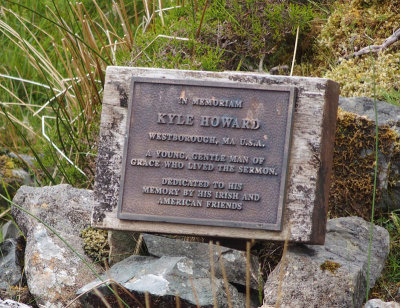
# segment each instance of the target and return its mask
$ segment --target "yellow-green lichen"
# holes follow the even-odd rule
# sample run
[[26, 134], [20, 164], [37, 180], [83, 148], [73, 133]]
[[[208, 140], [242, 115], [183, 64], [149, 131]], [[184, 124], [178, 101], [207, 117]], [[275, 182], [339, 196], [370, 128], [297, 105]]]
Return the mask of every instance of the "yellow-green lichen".
[[388, 53], [382, 53], [375, 57], [367, 56], [345, 60], [324, 75], [325, 77], [338, 82], [341, 87], [341, 95], [346, 97], [359, 96], [374, 97], [374, 84], [376, 88], [376, 94], [378, 98], [382, 99], [385, 93], [395, 89], [400, 90], [400, 51], [392, 54]]
[[332, 274], [336, 274], [337, 270], [342, 266], [338, 263], [333, 261], [326, 260], [325, 262], [320, 265], [320, 269], [323, 271], [328, 271], [332, 273]]
[[381, 1], [373, 0], [357, 0], [355, 1], [336, 1], [334, 5], [334, 10], [327, 22], [322, 28], [318, 40], [318, 46], [326, 51], [328, 51], [338, 58], [351, 53], [366, 46], [373, 44], [380, 44], [396, 30], [400, 25], [400, 21], [398, 17], [400, 13], [400, 9], [396, 1], [386, 0]]
[[15, 167], [15, 165], [11, 158], [5, 155], [1, 155], [0, 158], [0, 173], [4, 179], [13, 178], [12, 171]]
[[[6, 196], [10, 199], [12, 199], [15, 193], [20, 186], [22, 181], [20, 177], [13, 172], [17, 167], [15, 163], [12, 158], [11, 158], [6, 155], [0, 155], [0, 193]], [[0, 199], [0, 213], [8, 208], [9, 204], [6, 200]]]
[[[355, 52], [370, 45], [380, 45], [400, 27], [400, 20], [398, 17], [400, 13], [400, 7], [396, 1], [386, 0], [354, 0], [352, 1], [336, 1], [331, 5], [332, 11], [326, 23], [321, 24], [319, 33], [313, 48], [314, 52], [311, 75], [322, 77], [326, 72], [335, 68], [338, 64], [338, 60], [346, 56], [350, 56]], [[342, 77], [334, 78], [335, 74], [330, 74], [328, 77], [339, 81], [342, 85], [349, 81], [354, 84], [357, 79], [346, 78], [345, 74], [350, 70], [350, 78], [357, 78], [358, 60], [339, 65], [338, 72], [340, 75], [343, 70]], [[388, 52], [394, 54], [399, 51], [399, 42], [388, 47]], [[385, 57], [379, 60], [379, 67], [386, 67], [385, 61], [388, 59]], [[345, 88], [341, 95], [350, 96], [353, 91], [348, 91]], [[364, 89], [358, 93], [367, 93], [363, 91], [368, 87], [363, 87], [363, 80], [358, 83]], [[395, 80], [391, 79], [387, 86], [388, 88]], [[360, 57], [363, 58], [369, 58], [368, 54]], [[368, 66], [361, 61], [360, 65]], [[360, 69], [361, 74], [365, 69]]]
[[96, 261], [102, 260], [108, 257], [109, 251], [109, 247], [107, 239], [108, 237], [108, 232], [105, 230], [96, 229], [89, 227], [80, 232], [80, 235], [83, 239], [84, 244], [83, 247], [87, 255], [91, 258]]

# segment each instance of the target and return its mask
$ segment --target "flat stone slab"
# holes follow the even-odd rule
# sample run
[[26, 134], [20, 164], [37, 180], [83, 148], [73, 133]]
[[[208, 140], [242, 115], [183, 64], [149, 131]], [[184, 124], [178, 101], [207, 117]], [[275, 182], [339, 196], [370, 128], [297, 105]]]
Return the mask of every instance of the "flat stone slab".
[[[210, 256], [210, 244], [186, 241], [147, 234], [143, 234], [143, 238], [149, 254], [158, 257], [166, 256], [175, 257], [186, 257], [192, 259], [194, 262], [211, 271]], [[220, 247], [220, 254], [216, 245], [212, 246], [215, 275], [218, 278], [222, 278], [222, 273], [220, 261], [221, 259], [226, 272], [228, 281], [236, 285], [246, 286], [246, 252], [241, 251], [224, 247]], [[260, 281], [259, 264], [256, 256], [251, 255], [249, 268], [250, 274], [250, 285], [253, 290], [258, 290]]]
[[[213, 287], [215, 294], [215, 300], [218, 302], [217, 307], [228, 307], [228, 301], [224, 286], [223, 280], [215, 278], [211, 280], [208, 270], [198, 265], [192, 260], [185, 257], [163, 257], [159, 258], [139, 256], [132, 256], [111, 267], [101, 278], [105, 280], [109, 279], [107, 283], [101, 284], [101, 281], [97, 279], [78, 290], [77, 295], [81, 295], [81, 302], [87, 307], [98, 307], [99, 299], [96, 295], [95, 289], [103, 294], [109, 303], [113, 303], [116, 298], [107, 287], [113, 283], [109, 280], [115, 281], [114, 285], [121, 285], [134, 295], [139, 302], [144, 303], [144, 293], [147, 292], [150, 297], [150, 306], [163, 308], [175, 307], [178, 296], [181, 307], [213, 307], [214, 303]], [[232, 307], [241, 308], [245, 306], [245, 301], [243, 297], [238, 294], [237, 290], [233, 287], [229, 285], [229, 291]], [[118, 293], [129, 305], [133, 306], [138, 303], [134, 301], [128, 296], [123, 292]]]
[[13, 300], [8, 299], [2, 300], [0, 298], [0, 308], [32, 308], [32, 306], [17, 302]]
[[[280, 303], [281, 307], [361, 307], [366, 295], [369, 235], [370, 224], [361, 218], [357, 217], [345, 217], [329, 220], [327, 226], [327, 232], [325, 245], [295, 245], [289, 248], [286, 255], [279, 264], [269, 276], [264, 288], [264, 306], [270, 305], [274, 306]], [[390, 242], [387, 230], [374, 224], [372, 244], [369, 283], [369, 288], [373, 287], [384, 266], [385, 260], [389, 252], [389, 246]], [[278, 290], [281, 283], [280, 296]]]
[[[345, 111], [357, 114], [361, 116], [367, 117], [371, 121], [375, 122], [374, 98], [365, 97], [339, 97], [339, 107]], [[400, 107], [388, 103], [383, 101], [376, 101], [377, 106], [378, 120], [378, 126], [386, 125], [390, 126], [395, 131], [400, 134]]]

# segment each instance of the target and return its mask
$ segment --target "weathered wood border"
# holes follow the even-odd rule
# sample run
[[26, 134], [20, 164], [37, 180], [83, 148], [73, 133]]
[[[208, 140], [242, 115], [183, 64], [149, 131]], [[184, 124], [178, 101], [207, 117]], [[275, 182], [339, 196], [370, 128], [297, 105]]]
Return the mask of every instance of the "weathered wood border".
[[[95, 207], [92, 218], [92, 225], [96, 227], [117, 230], [127, 230], [148, 232], [201, 235], [212, 237], [224, 237], [284, 240], [288, 238], [292, 241], [319, 244], [324, 242], [332, 160], [339, 90], [338, 84], [327, 79], [298, 77], [274, 76], [252, 73], [225, 72], [221, 73], [209, 72], [120, 67], [108, 67], [106, 74], [106, 81], [104, 93], [95, 184], [95, 195], [99, 204]], [[132, 77], [142, 77], [207, 81], [290, 86], [294, 86], [298, 88], [293, 127], [292, 143], [289, 164], [286, 202], [283, 216], [283, 227], [281, 232], [245, 229], [164, 223], [124, 221], [117, 218], [117, 211], [128, 107], [130, 83]]]

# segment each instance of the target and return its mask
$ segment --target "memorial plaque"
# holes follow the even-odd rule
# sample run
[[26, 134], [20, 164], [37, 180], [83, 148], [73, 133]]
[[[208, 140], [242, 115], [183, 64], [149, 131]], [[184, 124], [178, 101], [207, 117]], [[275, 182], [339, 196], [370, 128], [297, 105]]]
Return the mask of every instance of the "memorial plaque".
[[118, 217], [122, 219], [247, 228], [270, 230], [280, 230], [285, 191], [295, 91], [295, 87], [287, 87], [255, 85], [239, 85], [217, 82], [195, 82], [176, 80], [133, 78], [131, 86], [131, 99], [128, 110], [127, 138], [124, 152]]
[[252, 238], [322, 244], [325, 238], [328, 200], [339, 90], [338, 84], [327, 79], [279, 76], [251, 73], [229, 72], [209, 72], [119, 67], [107, 67], [104, 93], [94, 190], [97, 202], [93, 209], [92, 222], [93, 227], [117, 230], [194, 235], [211, 237]]

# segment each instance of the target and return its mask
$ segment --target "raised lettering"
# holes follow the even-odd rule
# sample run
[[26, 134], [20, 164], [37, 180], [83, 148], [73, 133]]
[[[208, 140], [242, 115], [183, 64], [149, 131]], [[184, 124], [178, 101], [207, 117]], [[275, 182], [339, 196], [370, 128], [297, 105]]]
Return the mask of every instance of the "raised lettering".
[[223, 164], [219, 164], [218, 166], [217, 164], [218, 171], [221, 172], [231, 172], [231, 173], [235, 172], [235, 166], [233, 165]]
[[277, 176], [278, 174], [276, 170], [276, 168], [270, 167], [255, 167], [243, 166], [239, 166], [238, 171], [238, 173], [249, 174], [268, 175]]
[[165, 121], [166, 114], [160, 113], [158, 113], [157, 122], [158, 123], [162, 124], [166, 124], [166, 119]]
[[162, 185], [173, 186], [191, 187], [206, 188], [210, 187], [210, 183], [209, 181], [201, 180], [178, 179], [174, 178], [162, 178]]
[[169, 195], [178, 196], [179, 194], [180, 189], [178, 188], [173, 188], [159, 187], [147, 186], [143, 186], [142, 191], [145, 194], [150, 194], [165, 195]]
[[198, 190], [197, 193], [197, 197], [202, 198], [211, 198], [212, 196], [212, 191], [204, 190]]
[[243, 201], [248, 201], [259, 202], [261, 198], [259, 194], [253, 193], [247, 193], [249, 194], [244, 194], [242, 198]]
[[163, 205], [185, 206], [198, 207], [202, 207], [202, 200], [183, 199], [171, 198], [161, 198], [158, 200], [158, 204]]
[[213, 99], [197, 98], [192, 100], [192, 104], [196, 106], [220, 107], [227, 108], [243, 108], [243, 101], [239, 100], [221, 100]]
[[228, 190], [236, 190], [241, 191], [243, 188], [243, 183], [228, 183]]
[[154, 160], [138, 159], [132, 158], [134, 159], [131, 159], [130, 163], [132, 166], [147, 167], [154, 167], [158, 168], [161, 166], [161, 162], [158, 160]]

